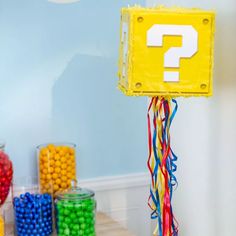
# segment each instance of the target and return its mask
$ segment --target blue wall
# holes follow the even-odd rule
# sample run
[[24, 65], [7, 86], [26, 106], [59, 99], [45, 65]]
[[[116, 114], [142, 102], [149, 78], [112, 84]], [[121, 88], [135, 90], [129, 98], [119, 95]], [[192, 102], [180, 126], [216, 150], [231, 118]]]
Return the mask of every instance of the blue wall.
[[70, 141], [78, 144], [78, 153], [77, 160], [79, 177], [86, 178], [100, 176], [121, 174], [146, 170], [147, 147], [146, 136], [146, 110], [147, 100], [143, 98], [127, 98], [117, 90], [117, 72], [120, 8], [129, 4], [144, 4], [144, 0], [117, 0], [113, 1], [103, 0], [98, 1], [85, 0], [72, 4], [58, 4], [50, 3], [45, 0], [0, 0], [0, 118], [0, 138], [5, 140], [7, 144], [7, 151], [14, 163], [16, 177], [36, 174], [36, 163], [35, 148], [38, 144], [47, 142]]

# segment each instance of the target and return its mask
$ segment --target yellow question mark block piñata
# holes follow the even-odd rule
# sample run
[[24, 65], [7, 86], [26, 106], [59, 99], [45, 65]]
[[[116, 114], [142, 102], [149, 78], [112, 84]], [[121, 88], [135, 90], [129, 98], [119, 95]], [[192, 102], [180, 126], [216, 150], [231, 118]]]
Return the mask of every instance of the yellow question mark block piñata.
[[127, 95], [142, 96], [170, 96], [174, 97], [181, 96], [212, 96], [212, 91], [214, 35], [215, 29], [215, 13], [210, 11], [204, 11], [199, 9], [167, 8], [162, 7], [152, 8], [130, 7], [132, 8], [123, 8], [121, 14], [121, 29], [119, 67], [119, 83], [118, 87]]

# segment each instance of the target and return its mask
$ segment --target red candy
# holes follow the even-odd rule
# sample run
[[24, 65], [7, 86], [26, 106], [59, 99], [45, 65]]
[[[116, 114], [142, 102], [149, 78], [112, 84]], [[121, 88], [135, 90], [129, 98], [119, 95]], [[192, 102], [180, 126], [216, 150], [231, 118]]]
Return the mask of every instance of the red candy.
[[11, 185], [13, 176], [13, 172], [12, 163], [9, 158], [7, 154], [0, 150], [0, 207], [3, 205], [8, 195]]

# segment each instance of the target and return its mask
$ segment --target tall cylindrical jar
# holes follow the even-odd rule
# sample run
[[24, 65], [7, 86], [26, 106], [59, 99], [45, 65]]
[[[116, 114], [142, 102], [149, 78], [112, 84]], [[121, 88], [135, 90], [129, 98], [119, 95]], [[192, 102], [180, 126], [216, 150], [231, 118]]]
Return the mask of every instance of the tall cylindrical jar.
[[4, 143], [0, 143], [0, 207], [3, 205], [6, 200], [11, 188], [12, 181], [13, 175], [13, 166], [11, 161], [9, 157], [6, 153], [4, 149], [5, 149], [5, 145]]
[[72, 180], [76, 178], [76, 145], [69, 143], [57, 143], [53, 144], [45, 144], [37, 147], [38, 164], [39, 172], [38, 176], [39, 176], [40, 189], [42, 193], [51, 193], [54, 197], [57, 192], [59, 192], [69, 188]]
[[13, 235], [19, 236], [34, 235], [47, 236], [52, 235], [53, 231], [53, 198], [49, 193], [41, 194], [39, 190], [37, 183], [36, 178], [25, 177], [27, 178], [20, 178], [14, 181], [13, 190], [13, 200], [14, 216], [15, 234]]
[[57, 195], [55, 202], [56, 223], [57, 233], [58, 236], [70, 235], [89, 236], [95, 236], [96, 234], [95, 225], [96, 203], [93, 191], [87, 189], [83, 189], [78, 187], [72, 187], [72, 188]]

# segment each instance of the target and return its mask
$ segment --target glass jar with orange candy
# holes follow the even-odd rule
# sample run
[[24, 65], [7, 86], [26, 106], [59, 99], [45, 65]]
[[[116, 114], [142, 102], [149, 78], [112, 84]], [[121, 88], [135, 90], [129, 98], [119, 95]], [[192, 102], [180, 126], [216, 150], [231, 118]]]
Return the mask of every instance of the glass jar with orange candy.
[[39, 177], [40, 191], [43, 193], [51, 193], [54, 197], [56, 193], [67, 189], [71, 187], [71, 181], [76, 179], [76, 145], [68, 143], [63, 144], [59, 143], [60, 144], [45, 144], [37, 146], [38, 165], [39, 173]]

